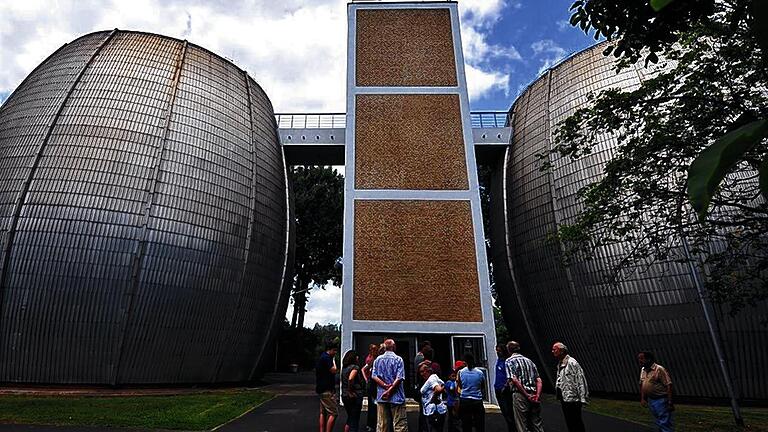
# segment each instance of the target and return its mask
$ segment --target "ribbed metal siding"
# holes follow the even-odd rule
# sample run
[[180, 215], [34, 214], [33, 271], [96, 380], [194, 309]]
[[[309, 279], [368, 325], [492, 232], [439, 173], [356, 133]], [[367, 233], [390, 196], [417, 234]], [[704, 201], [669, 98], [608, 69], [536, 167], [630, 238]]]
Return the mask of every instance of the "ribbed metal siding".
[[[236, 381], [248, 379], [259, 356], [281, 287], [288, 225], [284, 168], [269, 99], [245, 73], [227, 61], [199, 47], [156, 35], [117, 31], [107, 42], [108, 32], [85, 36], [64, 47], [36, 70], [0, 110], [0, 165], [31, 166], [30, 157], [13, 159], [9, 153], [26, 145], [30, 155], [50, 125], [52, 129], [20, 212], [2, 293], [0, 381], [63, 383], [154, 383]], [[0, 180], [9, 208], [26, 173], [4, 169]], [[79, 72], [83, 72], [54, 123], [56, 105]], [[36, 103], [43, 90], [51, 99]]]
[[[518, 285], [511, 284], [508, 277], [496, 277], [506, 318], [522, 314], [513, 294], [519, 295], [542, 354], [538, 360], [549, 368], [555, 368], [548, 347], [557, 339], [568, 344], [585, 369], [592, 390], [634, 393], [639, 372], [634, 355], [638, 350], [651, 349], [670, 370], [678, 393], [691, 396], [727, 397], [689, 268], [675, 263], [663, 263], [634, 274], [616, 288], [607, 281], [611, 264], [622, 258], [624, 251], [620, 244], [595, 250], [596, 259], [577, 263], [566, 269], [559, 263], [559, 248], [547, 242], [547, 235], [559, 223], [573, 222], [579, 210], [576, 191], [598, 178], [618, 142], [611, 135], [600, 136], [594, 153], [574, 162], [551, 156], [554, 167], [550, 173], [539, 172], [533, 155], [547, 152], [557, 124], [587, 102], [586, 94], [614, 87], [632, 90], [643, 80], [653, 76], [654, 71], [628, 69], [617, 75], [613, 69], [612, 59], [602, 56], [600, 44], [567, 60], [535, 81], [518, 99], [512, 108], [515, 132], [506, 171], [508, 237], [497, 228], [492, 234], [496, 261], [507, 258], [501, 248], [508, 245]], [[745, 335], [765, 341], [768, 331], [758, 323], [765, 318], [765, 306], [735, 319], [719, 314], [730, 368], [744, 397], [768, 399], [768, 380], [757, 364], [758, 354], [749, 346]], [[518, 324], [513, 330], [517, 337], [527, 337], [531, 333]], [[505, 217], [497, 208], [491, 219]], [[494, 268], [503, 270], [504, 266], [495, 262]]]
[[[64, 204], [61, 218], [46, 217], [46, 208], [39, 204], [41, 183], [32, 176], [36, 174], [32, 167], [38, 162], [43, 172], [48, 170], [44, 145], [55, 150], [58, 138], [49, 130], [56, 122], [59, 111], [65, 117], [67, 98], [87, 64], [109, 36], [106, 32], [82, 38], [81, 43], [66, 45], [36, 69], [34, 74], [25, 80], [0, 111], [0, 163], [2, 167], [3, 211], [2, 217], [3, 250], [0, 256], [3, 286], [0, 295], [2, 299], [0, 353], [3, 376], [10, 380], [28, 379], [34, 381], [52, 380], [74, 369], [91, 368], [93, 375], [103, 379], [109, 375], [110, 349], [89, 356], [94, 340], [115, 330], [100, 308], [92, 314], [83, 312], [79, 304], [72, 304], [72, 299], [89, 292], [87, 300], [102, 300], [102, 304], [109, 303], [110, 292], [93, 292], [92, 286], [78, 286], [75, 274], [87, 266], [88, 241], [79, 237], [78, 232], [84, 224], [76, 222], [65, 228], [59, 226], [61, 220], [77, 220], [79, 208]], [[51, 201], [77, 200], [79, 195], [56, 193], [58, 184], [49, 181]], [[76, 346], [70, 345], [67, 335], [78, 327], [82, 328], [85, 338]], [[61, 364], [43, 368], [39, 364], [64, 355], [68, 360]], [[52, 253], [51, 247], [69, 246], [67, 253]], [[39, 229], [38, 239], [28, 231]], [[62, 261], [72, 261], [72, 267], [62, 265]], [[32, 202], [32, 207], [22, 206], [26, 202]]]

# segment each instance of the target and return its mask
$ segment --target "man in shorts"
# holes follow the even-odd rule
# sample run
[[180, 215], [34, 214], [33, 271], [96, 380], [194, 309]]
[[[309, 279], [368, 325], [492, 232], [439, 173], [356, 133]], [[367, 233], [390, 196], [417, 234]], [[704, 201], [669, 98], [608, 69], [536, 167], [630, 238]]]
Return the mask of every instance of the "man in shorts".
[[325, 350], [320, 356], [316, 364], [316, 392], [319, 396], [320, 402], [319, 427], [319, 432], [332, 432], [338, 412], [337, 394], [335, 388], [335, 377], [338, 370], [335, 359], [339, 347], [335, 341], [328, 341], [325, 346]]

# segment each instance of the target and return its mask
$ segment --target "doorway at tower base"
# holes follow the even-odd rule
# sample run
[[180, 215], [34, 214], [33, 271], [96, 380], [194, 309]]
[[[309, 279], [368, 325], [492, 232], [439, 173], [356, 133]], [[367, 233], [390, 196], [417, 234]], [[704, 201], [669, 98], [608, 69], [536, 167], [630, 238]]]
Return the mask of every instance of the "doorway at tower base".
[[368, 349], [371, 344], [380, 345], [386, 339], [393, 339], [396, 344], [395, 353], [404, 359], [405, 371], [405, 381], [404, 386], [406, 397], [417, 400], [418, 392], [414, 384], [418, 381], [414, 359], [419, 349], [426, 340], [434, 350], [434, 359], [441, 367], [441, 379], [446, 381], [451, 373], [455, 362], [463, 359], [465, 353], [470, 352], [477, 361], [477, 367], [483, 371], [486, 378], [483, 394], [485, 402], [490, 402], [490, 385], [488, 369], [491, 362], [495, 363], [495, 359], [488, 359], [486, 353], [486, 338], [484, 334], [463, 334], [459, 335], [449, 334], [419, 333], [395, 333], [353, 332], [353, 348], [359, 356], [362, 364], [368, 354]]

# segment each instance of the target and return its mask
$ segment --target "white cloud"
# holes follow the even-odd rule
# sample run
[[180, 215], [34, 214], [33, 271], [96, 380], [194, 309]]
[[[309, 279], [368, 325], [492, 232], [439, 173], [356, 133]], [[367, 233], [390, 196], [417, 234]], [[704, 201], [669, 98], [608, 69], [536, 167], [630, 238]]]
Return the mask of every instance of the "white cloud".
[[506, 8], [521, 8], [521, 3], [516, 0], [463, 0], [458, 3], [461, 17], [461, 31], [467, 83], [470, 100], [476, 101], [494, 91], [503, 90], [505, 95], [509, 95], [509, 75], [500, 66], [511, 61], [522, 61], [521, 55], [514, 46], [506, 46], [490, 43], [488, 38], [492, 29], [498, 22], [502, 16], [502, 10]]
[[502, 16], [503, 9], [518, 9], [522, 7], [521, 0], [461, 0], [458, 4], [461, 17], [464, 23], [476, 27], [492, 27]]
[[503, 73], [492, 71], [484, 71], [471, 65], [467, 64], [465, 69], [469, 95], [484, 95], [491, 91], [498, 90], [502, 91], [508, 95], [509, 93], [509, 76]]
[[517, 49], [513, 46], [506, 47], [496, 44], [491, 44], [487, 42], [487, 34], [482, 33], [475, 27], [465, 26], [462, 30], [462, 44], [466, 63], [484, 63], [495, 58], [515, 60], [523, 60]]
[[[341, 288], [326, 284], [325, 289], [314, 289], [310, 292], [304, 324], [305, 327], [311, 328], [317, 323], [323, 325], [332, 323], [337, 324], [341, 324]], [[291, 303], [286, 314], [286, 317], [290, 323], [292, 317], [293, 309], [293, 304]]]
[[475, 27], [491, 27], [501, 16], [501, 11], [506, 5], [505, 0], [462, 0], [458, 4], [463, 24]]
[[[0, 3], [0, 14], [4, 22], [0, 29], [0, 97], [14, 89], [31, 70], [60, 46], [88, 32], [115, 28], [152, 32], [188, 40], [230, 59], [251, 74], [270, 96], [276, 111], [343, 111], [345, 107], [346, 33], [346, 0], [284, 0], [278, 4], [268, 0], [245, 0], [238, 2], [228, 2], [196, 0], [107, 0], [5, 0]], [[491, 30], [500, 19], [505, 8], [520, 8], [520, 0], [463, 0], [459, 4], [464, 48], [469, 82], [470, 99], [477, 100], [496, 90], [508, 88], [499, 81], [506, 75], [497, 64], [522, 59], [515, 47], [489, 43], [488, 38]]]
[[0, 29], [0, 64], [4, 65], [0, 77], [0, 95], [15, 88], [28, 73], [58, 47], [88, 32], [115, 28], [146, 31], [186, 39], [230, 59], [241, 68], [246, 69], [267, 92], [277, 111], [343, 111], [345, 106], [346, 34], [346, 0], [284, 0], [277, 6], [269, 0], [249, 0], [237, 3], [211, 2], [200, 0], [143, 0], [99, 2], [95, 0], [63, 0], [53, 1], [31, 0], [0, 1], [3, 25]]
[[569, 20], [558, 20], [556, 23], [559, 31], [564, 31], [569, 29], [572, 28], [572, 27]]
[[549, 53], [553, 53], [560, 56], [565, 55], [566, 51], [561, 47], [557, 45], [554, 41], [550, 39], [536, 41], [531, 44], [531, 49], [532, 48], [535, 54]]
[[541, 65], [538, 72], [540, 74], [549, 68], [555, 65], [567, 56], [567, 51], [558, 45], [551, 39], [546, 39], [537, 41], [531, 44], [531, 48], [534, 53], [534, 57], [538, 58], [541, 62]]

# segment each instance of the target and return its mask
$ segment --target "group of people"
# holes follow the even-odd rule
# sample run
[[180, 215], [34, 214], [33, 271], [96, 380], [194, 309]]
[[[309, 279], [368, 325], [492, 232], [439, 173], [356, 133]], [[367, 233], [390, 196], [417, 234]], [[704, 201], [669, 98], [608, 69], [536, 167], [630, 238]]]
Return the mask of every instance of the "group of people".
[[[496, 376], [494, 387], [499, 405], [510, 432], [544, 432], [543, 423], [541, 417], [541, 401], [542, 381], [534, 363], [520, 353], [520, 344], [514, 341], [505, 344], [498, 344], [496, 348], [497, 355]], [[557, 363], [555, 384], [556, 396], [561, 406], [568, 432], [585, 432], [585, 427], [582, 418], [582, 407], [587, 404], [589, 395], [587, 382], [583, 370], [576, 359], [571, 356], [566, 345], [560, 342], [555, 342], [550, 350]], [[673, 432], [672, 414], [674, 407], [672, 400], [672, 382], [669, 374], [664, 367], [655, 363], [655, 356], [650, 352], [644, 351], [637, 354], [638, 362], [641, 368], [639, 384], [641, 404], [650, 408], [659, 432]]]
[[[367, 432], [408, 432], [405, 390], [405, 361], [395, 353], [396, 345], [394, 340], [386, 339], [381, 345], [371, 344], [363, 364], [354, 350], [347, 351], [342, 358], [341, 383], [341, 396], [347, 416], [344, 432], [360, 432], [360, 417], [364, 398], [368, 397]], [[417, 373], [416, 389], [419, 394], [419, 432], [485, 431], [484, 387], [486, 380], [485, 371], [479, 368], [473, 355], [467, 352], [442, 379], [442, 368], [434, 359], [434, 351], [429, 342], [424, 342], [414, 360], [414, 367]], [[497, 361], [495, 367], [494, 389], [500, 410], [510, 432], [544, 432], [541, 414], [542, 381], [534, 362], [520, 353], [520, 344], [514, 341], [496, 345]], [[566, 344], [557, 341], [550, 350], [557, 361], [555, 389], [569, 432], [583, 432], [582, 407], [588, 403], [588, 387], [581, 365], [570, 355]], [[650, 408], [660, 432], [672, 432], [672, 383], [668, 372], [655, 362], [653, 354], [649, 352], [640, 352], [637, 357], [641, 367], [640, 382], [641, 404]], [[338, 371], [335, 358], [339, 347], [330, 341], [316, 363], [317, 391], [320, 398], [319, 432], [331, 432], [338, 414], [337, 395], [335, 389], [335, 376]]]
[[[537, 368], [534, 362], [520, 353], [520, 344], [514, 340], [504, 344], [498, 344], [496, 348], [497, 358], [494, 388], [499, 406], [509, 431], [526, 432], [544, 432], [541, 414], [541, 396], [543, 385]], [[567, 347], [558, 341], [552, 348], [552, 353], [558, 360], [556, 387], [557, 397], [561, 404], [569, 432], [584, 432], [584, 426], [581, 417], [581, 406], [587, 403], [588, 391], [586, 380], [582, 369], [576, 360], [569, 356]]]
[[452, 369], [444, 377], [446, 381], [441, 380], [442, 368], [434, 359], [434, 350], [429, 341], [423, 341], [413, 363], [417, 371], [416, 390], [420, 393], [418, 432], [428, 432], [439, 431], [454, 432], [464, 430], [470, 431], [474, 429], [480, 431], [484, 430], [485, 420], [484, 396], [483, 391], [486, 379], [485, 372], [477, 366], [474, 355], [468, 352], [463, 355], [463, 359], [455, 362]]

